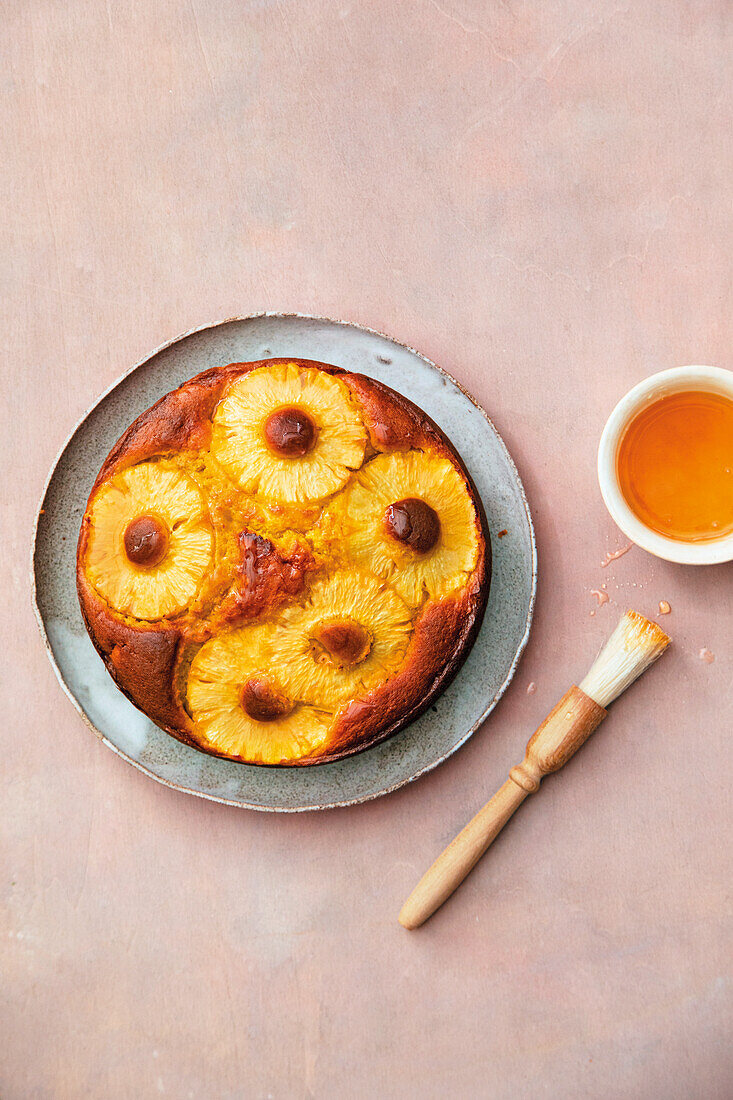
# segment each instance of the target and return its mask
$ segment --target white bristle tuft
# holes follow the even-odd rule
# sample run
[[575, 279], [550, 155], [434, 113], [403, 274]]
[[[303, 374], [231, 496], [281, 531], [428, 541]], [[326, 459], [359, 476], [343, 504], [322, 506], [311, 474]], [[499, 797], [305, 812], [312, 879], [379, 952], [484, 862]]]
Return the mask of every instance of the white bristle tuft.
[[660, 627], [636, 611], [630, 610], [624, 614], [585, 678], [579, 685], [580, 689], [604, 709], [621, 694], [663, 653], [671, 640]]

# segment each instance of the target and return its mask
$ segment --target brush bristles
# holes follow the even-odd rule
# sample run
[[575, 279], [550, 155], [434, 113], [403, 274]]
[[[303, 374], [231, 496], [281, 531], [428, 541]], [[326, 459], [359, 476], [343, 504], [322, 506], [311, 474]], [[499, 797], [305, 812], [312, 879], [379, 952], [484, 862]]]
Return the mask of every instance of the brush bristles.
[[580, 689], [600, 706], [605, 708], [633, 683], [664, 651], [671, 640], [660, 627], [636, 611], [628, 610], [623, 616], [583, 681], [579, 685]]

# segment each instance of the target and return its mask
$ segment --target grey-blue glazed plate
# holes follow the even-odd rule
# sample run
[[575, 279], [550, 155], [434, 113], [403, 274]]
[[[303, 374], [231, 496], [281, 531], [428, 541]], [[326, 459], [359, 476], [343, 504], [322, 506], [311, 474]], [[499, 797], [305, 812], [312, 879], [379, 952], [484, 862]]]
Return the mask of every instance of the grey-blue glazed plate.
[[[159, 348], [109, 389], [79, 423], [63, 449], [49, 477], [37, 519], [33, 552], [33, 586], [35, 609], [51, 661], [62, 686], [90, 728], [117, 754], [169, 787], [226, 804], [260, 810], [289, 812], [345, 806], [387, 794], [434, 768], [460, 747], [483, 723], [509, 684], [528, 638], [536, 589], [536, 547], [529, 509], [518, 473], [502, 440], [486, 413], [449, 375], [419, 353], [379, 333], [353, 324], [305, 315], [268, 313], [233, 319], [196, 329]], [[425, 714], [387, 741], [341, 761], [303, 769], [284, 769], [249, 766], [210, 757], [176, 741], [156, 727], [118, 691], [89, 640], [78, 607], [75, 579], [75, 553], [79, 526], [92, 483], [111, 446], [132, 421], [159, 398], [205, 368], [272, 356], [311, 358], [375, 377], [411, 399], [431, 416], [457, 447], [481, 495], [492, 535], [493, 570], [489, 604], [478, 639], [454, 681]]]

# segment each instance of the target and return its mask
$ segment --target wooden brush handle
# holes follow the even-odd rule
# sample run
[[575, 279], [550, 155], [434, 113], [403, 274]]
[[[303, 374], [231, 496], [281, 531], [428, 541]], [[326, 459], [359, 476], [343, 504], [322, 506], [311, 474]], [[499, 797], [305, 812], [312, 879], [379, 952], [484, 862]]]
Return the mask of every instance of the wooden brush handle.
[[406, 928], [413, 929], [425, 922], [456, 889], [472, 869], [515, 811], [529, 794], [537, 790], [543, 776], [561, 768], [582, 745], [606, 715], [606, 711], [574, 685], [550, 713], [529, 740], [523, 762], [510, 770], [508, 779], [494, 796], [455, 838], [427, 871], [406, 901], [399, 915], [399, 921]]

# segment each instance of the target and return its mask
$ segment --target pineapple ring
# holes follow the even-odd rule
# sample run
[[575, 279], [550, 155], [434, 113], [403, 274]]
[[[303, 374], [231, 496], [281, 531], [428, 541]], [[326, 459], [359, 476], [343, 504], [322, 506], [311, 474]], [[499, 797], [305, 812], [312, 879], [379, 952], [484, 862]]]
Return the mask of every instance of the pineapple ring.
[[[212, 561], [213, 537], [203, 496], [194, 482], [182, 472], [151, 460], [124, 470], [102, 485], [94, 498], [89, 515], [87, 570], [89, 580], [98, 592], [116, 612], [143, 620], [156, 620], [179, 613], [192, 601]], [[146, 567], [132, 563], [125, 548], [125, 535], [129, 526], [143, 517], [159, 524], [167, 532], [168, 546], [160, 562]]]
[[[350, 570], [336, 573], [313, 584], [304, 607], [291, 606], [284, 611], [277, 630], [270, 640], [270, 655], [291, 695], [318, 706], [336, 708], [348, 699], [360, 696], [388, 679], [402, 663], [409, 643], [412, 630], [411, 612], [401, 598], [380, 579], [369, 574]], [[368, 639], [368, 644], [355, 651], [353, 663], [329, 659], [323, 648], [324, 631], [335, 628], [341, 630], [348, 623], [355, 625], [354, 637]]]
[[310, 706], [296, 704], [280, 717], [254, 719], [243, 707], [243, 694], [251, 683], [267, 679], [275, 695], [289, 696], [285, 686], [277, 682], [269, 670], [272, 666], [268, 649], [269, 628], [254, 625], [216, 636], [204, 644], [192, 662], [188, 680], [188, 703], [196, 735], [210, 747], [229, 756], [242, 758], [249, 763], [278, 764], [310, 756], [324, 744], [333, 719], [332, 715]]
[[[241, 489], [269, 500], [293, 504], [321, 500], [342, 488], [353, 470], [362, 465], [368, 434], [345, 384], [338, 379], [318, 369], [283, 364], [254, 369], [234, 384], [216, 410], [213, 422], [212, 453]], [[287, 457], [275, 452], [267, 442], [265, 428], [272, 415], [284, 411], [301, 410], [314, 426], [314, 438], [305, 453]]]
[[[466, 574], [475, 568], [479, 550], [475, 508], [459, 472], [448, 459], [422, 451], [380, 454], [361, 469], [335, 509], [340, 517], [347, 555], [389, 582], [411, 607], [420, 606], [426, 590], [430, 598], [441, 598], [464, 583]], [[386, 520], [387, 511], [397, 502], [416, 499], [423, 501], [437, 514], [439, 525], [437, 540], [427, 552], [415, 551], [390, 535]]]

